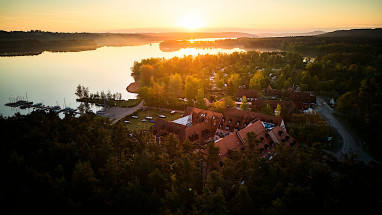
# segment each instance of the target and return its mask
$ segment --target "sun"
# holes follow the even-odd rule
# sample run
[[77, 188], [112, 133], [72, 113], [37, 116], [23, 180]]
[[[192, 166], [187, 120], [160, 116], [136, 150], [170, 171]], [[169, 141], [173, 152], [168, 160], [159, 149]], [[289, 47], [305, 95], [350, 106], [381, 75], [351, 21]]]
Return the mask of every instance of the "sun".
[[194, 30], [201, 27], [205, 26], [205, 22], [204, 21], [200, 16], [193, 14], [188, 14], [184, 16], [179, 20], [179, 27], [181, 27], [186, 28], [190, 30]]

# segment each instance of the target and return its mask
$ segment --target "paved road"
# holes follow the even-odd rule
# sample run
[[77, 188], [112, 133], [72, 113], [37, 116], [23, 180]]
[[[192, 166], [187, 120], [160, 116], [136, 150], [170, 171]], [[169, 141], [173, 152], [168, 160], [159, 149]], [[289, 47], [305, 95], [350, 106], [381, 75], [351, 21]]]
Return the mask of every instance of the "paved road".
[[378, 162], [363, 151], [361, 147], [359, 142], [357, 142], [353, 135], [350, 132], [342, 123], [342, 122], [337, 119], [333, 114], [334, 110], [320, 98], [317, 97], [317, 106], [314, 110], [319, 113], [329, 124], [332, 127], [341, 135], [343, 142], [343, 144], [341, 148], [336, 152], [333, 154], [338, 158], [340, 158], [342, 154], [347, 154], [358, 153], [359, 155], [359, 160], [363, 161], [365, 163], [369, 163], [370, 161], [374, 161], [378, 163]]
[[105, 111], [105, 113], [101, 115], [109, 118], [114, 121], [110, 124], [114, 124], [124, 117], [135, 112], [143, 107], [143, 100], [141, 103], [134, 107], [129, 108], [115, 107], [106, 108]]

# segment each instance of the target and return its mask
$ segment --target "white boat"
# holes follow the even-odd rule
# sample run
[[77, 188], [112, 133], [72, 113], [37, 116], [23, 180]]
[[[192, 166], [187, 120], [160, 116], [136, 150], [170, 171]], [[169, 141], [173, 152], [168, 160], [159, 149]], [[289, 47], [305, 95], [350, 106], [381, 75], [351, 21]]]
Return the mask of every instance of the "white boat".
[[159, 115], [160, 118], [166, 118], [166, 116], [164, 115]]
[[140, 118], [137, 116], [132, 116], [132, 118], [136, 119]]

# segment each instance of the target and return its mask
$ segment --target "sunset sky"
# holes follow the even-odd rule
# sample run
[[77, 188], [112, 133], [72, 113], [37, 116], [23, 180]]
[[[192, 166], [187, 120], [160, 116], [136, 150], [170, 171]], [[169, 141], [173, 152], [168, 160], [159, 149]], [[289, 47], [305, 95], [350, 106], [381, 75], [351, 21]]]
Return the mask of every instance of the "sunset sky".
[[223, 29], [227, 30], [244, 29], [255, 29], [265, 31], [291, 31], [314, 30], [382, 27], [382, 0], [242, 0], [191, 0], [187, 1], [179, 0], [67, 0], [0, 0], [0, 30], [25, 30], [37, 29], [47, 31], [72, 32], [106, 32], [123, 29], [133, 29], [137, 31], [151, 29], [166, 31], [179, 27], [189, 31], [196, 31], [204, 29]]

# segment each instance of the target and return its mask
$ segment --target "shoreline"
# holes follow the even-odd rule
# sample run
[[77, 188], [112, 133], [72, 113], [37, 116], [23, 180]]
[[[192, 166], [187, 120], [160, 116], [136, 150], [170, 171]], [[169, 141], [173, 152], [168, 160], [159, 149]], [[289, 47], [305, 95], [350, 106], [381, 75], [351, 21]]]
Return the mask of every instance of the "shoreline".
[[140, 83], [134, 82], [132, 83], [131, 83], [127, 86], [126, 90], [130, 93], [138, 93], [139, 90], [141, 86], [140, 87]]

